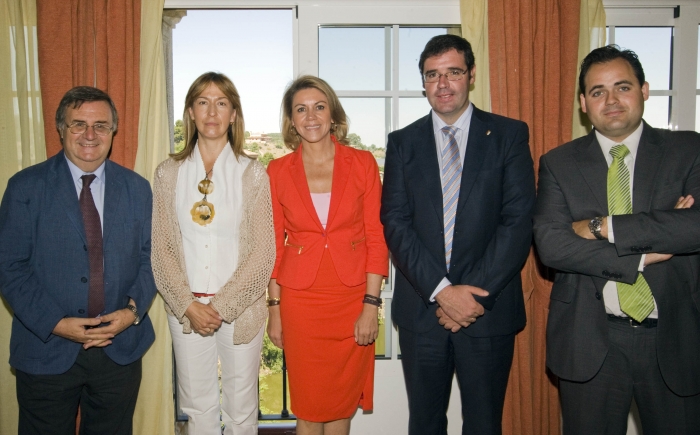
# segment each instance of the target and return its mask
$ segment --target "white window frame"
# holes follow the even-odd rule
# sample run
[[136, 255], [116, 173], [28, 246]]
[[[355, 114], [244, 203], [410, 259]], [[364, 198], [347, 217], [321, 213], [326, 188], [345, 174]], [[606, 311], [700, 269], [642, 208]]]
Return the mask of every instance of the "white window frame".
[[[665, 91], [651, 91], [650, 96], [667, 95], [671, 97], [671, 105], [670, 128], [674, 130], [695, 130], [696, 97], [700, 92], [697, 88], [698, 48], [698, 27], [700, 23], [700, 4], [693, 0], [604, 0], [607, 24], [609, 27], [626, 26], [642, 27], [647, 26], [656, 26], [673, 27], [672, 76], [672, 89]], [[676, 12], [680, 12], [679, 16], [675, 18]]]

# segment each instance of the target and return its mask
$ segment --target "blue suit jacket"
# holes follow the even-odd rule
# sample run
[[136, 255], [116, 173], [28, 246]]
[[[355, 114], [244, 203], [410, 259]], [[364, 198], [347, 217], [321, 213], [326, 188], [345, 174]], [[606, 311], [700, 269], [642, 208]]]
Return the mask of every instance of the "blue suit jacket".
[[[68, 370], [74, 362], [82, 345], [52, 334], [54, 327], [63, 317], [87, 317], [89, 268], [86, 238], [77, 194], [64, 153], [60, 153], [48, 160], [20, 171], [9, 180], [0, 208], [0, 291], [14, 312], [11, 341], [10, 365], [29, 374], [61, 374]], [[124, 365], [138, 360], [153, 342], [154, 333], [150, 320], [145, 314], [156, 292], [150, 261], [152, 196], [149, 182], [133, 172], [107, 160], [105, 168], [105, 190], [103, 220], [105, 307], [107, 313], [126, 307], [129, 299], [133, 298], [144, 320], [138, 325], [129, 327], [114, 338], [112, 344], [104, 348], [105, 353], [118, 364]]]
[[431, 114], [400, 130], [391, 133], [388, 138], [382, 199], [381, 217], [388, 246], [397, 270], [392, 305], [392, 318], [400, 327], [417, 332], [425, 332], [439, 325], [435, 312], [438, 305], [429, 301], [431, 294], [445, 276], [454, 284], [473, 285], [489, 291], [489, 297], [475, 299], [485, 307], [485, 313], [477, 322], [461, 331], [469, 336], [484, 337], [510, 334], [525, 326], [525, 314], [520, 273], [531, 246], [531, 218], [535, 200], [534, 171], [528, 143], [529, 135], [527, 125], [522, 122], [481, 111], [475, 107], [472, 116], [465, 156], [456, 215], [450, 271], [446, 271], [444, 247], [444, 223], [440, 173]]

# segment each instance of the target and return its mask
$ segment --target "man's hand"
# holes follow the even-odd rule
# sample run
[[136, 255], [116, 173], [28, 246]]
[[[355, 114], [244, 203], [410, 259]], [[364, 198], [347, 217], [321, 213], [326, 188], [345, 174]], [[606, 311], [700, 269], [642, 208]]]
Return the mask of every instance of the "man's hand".
[[219, 315], [217, 311], [209, 304], [203, 304], [198, 301], [193, 301], [186, 310], [185, 315], [190, 321], [193, 331], [202, 335], [206, 335], [213, 334], [221, 325], [223, 319]]
[[[100, 329], [102, 328], [89, 329], [97, 326], [103, 321], [102, 318], [85, 318], [67, 317], [60, 320], [53, 330], [53, 334], [72, 341], [85, 344], [92, 341], [97, 340], [103, 342], [108, 341], [115, 336]], [[98, 330], [102, 330], [97, 333], [87, 335], [87, 331], [93, 331]]]
[[[645, 266], [669, 260], [674, 255], [670, 254], [648, 253], [645, 258], [644, 265]], [[673, 209], [686, 209], [691, 207], [694, 203], [694, 199], [691, 194], [684, 197], [681, 195]]]
[[436, 311], [436, 316], [438, 317], [438, 321], [440, 325], [454, 333], [458, 332], [461, 329], [461, 325], [460, 325], [445, 314], [442, 308], [438, 307]]
[[467, 327], [476, 320], [476, 318], [484, 314], [484, 307], [474, 299], [474, 295], [484, 297], [490, 295], [487, 291], [480, 288], [468, 285], [449, 285], [440, 291], [435, 298], [445, 315], [462, 327]]

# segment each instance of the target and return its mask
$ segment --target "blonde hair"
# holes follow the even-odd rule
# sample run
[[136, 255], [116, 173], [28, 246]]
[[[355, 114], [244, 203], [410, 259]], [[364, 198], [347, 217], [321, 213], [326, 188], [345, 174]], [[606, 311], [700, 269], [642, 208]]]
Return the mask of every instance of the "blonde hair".
[[331, 118], [334, 122], [331, 132], [341, 144], [348, 145], [346, 138], [348, 130], [347, 116], [336, 94], [329, 84], [316, 76], [306, 75], [299, 77], [290, 84], [285, 91], [282, 102], [282, 135], [285, 145], [290, 149], [295, 151], [298, 147], [300, 142], [300, 138], [293, 126], [292, 121], [292, 109], [293, 99], [296, 93], [302, 90], [313, 88], [318, 90], [327, 97]]
[[189, 109], [194, 108], [194, 104], [197, 98], [208, 88], [210, 84], [215, 84], [218, 88], [228, 99], [236, 113], [235, 122], [229, 126], [227, 133], [228, 141], [237, 159], [244, 154], [243, 147], [245, 141], [244, 132], [244, 119], [241, 106], [240, 97], [236, 88], [230, 79], [224, 74], [213, 72], [208, 72], [199, 76], [191, 85], [186, 96], [183, 117], [185, 145], [184, 149], [178, 153], [170, 155], [177, 161], [183, 160], [189, 157], [193, 151], [198, 139], [198, 132], [194, 121], [189, 114]]

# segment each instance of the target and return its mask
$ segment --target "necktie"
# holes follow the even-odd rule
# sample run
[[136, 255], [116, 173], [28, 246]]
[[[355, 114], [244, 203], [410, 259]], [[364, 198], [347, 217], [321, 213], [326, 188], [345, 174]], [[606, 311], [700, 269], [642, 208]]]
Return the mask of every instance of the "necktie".
[[445, 143], [441, 150], [442, 162], [441, 174], [442, 182], [443, 205], [445, 250], [445, 257], [447, 269], [449, 271], [456, 213], [461, 179], [462, 169], [458, 146], [455, 137], [456, 131], [454, 127], [450, 126], [446, 126], [441, 129], [446, 137]]
[[[632, 214], [632, 206], [630, 186], [630, 174], [623, 158], [629, 154], [628, 148], [623, 144], [619, 144], [612, 147], [610, 151], [613, 161], [608, 171], [607, 182], [608, 204], [610, 215]], [[643, 275], [640, 272], [634, 284], [630, 285], [622, 282], [616, 282], [621, 310], [635, 320], [641, 322], [653, 311], [654, 305], [653, 298], [650, 288]]]
[[81, 177], [83, 184], [79, 199], [87, 241], [88, 243], [87, 248], [89, 260], [89, 282], [88, 305], [88, 317], [96, 317], [104, 310], [103, 247], [102, 231], [100, 218], [89, 186], [96, 177], [93, 173]]

